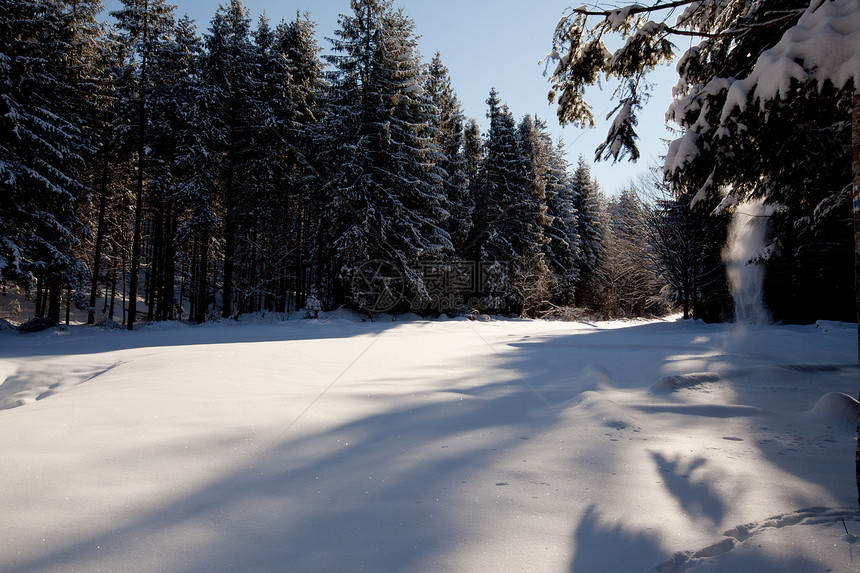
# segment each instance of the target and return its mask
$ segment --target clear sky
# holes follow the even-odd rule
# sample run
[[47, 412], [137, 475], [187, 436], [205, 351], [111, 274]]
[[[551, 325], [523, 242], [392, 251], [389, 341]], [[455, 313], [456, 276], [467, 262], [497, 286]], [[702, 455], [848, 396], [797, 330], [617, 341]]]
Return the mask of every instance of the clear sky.
[[[604, 117], [614, 107], [607, 93], [595, 89], [589, 101], [594, 109], [598, 127], [590, 130], [559, 126], [554, 108], [547, 104], [549, 84], [543, 75], [544, 65], [537, 64], [551, 48], [553, 30], [568, 4], [563, 0], [400, 0], [397, 4], [415, 21], [421, 53], [428, 62], [437, 50], [451, 73], [453, 83], [466, 115], [476, 119], [486, 129], [486, 99], [491, 88], [495, 87], [516, 118], [532, 114], [544, 119], [554, 137], [562, 139], [568, 148], [567, 155], [573, 164], [581, 154], [592, 163], [595, 148], [604, 139], [609, 123]], [[661, 140], [669, 136], [663, 125], [663, 115], [669, 103], [674, 70], [668, 69], [654, 77], [660, 80], [650, 105], [646, 106], [639, 125], [641, 160], [635, 164], [625, 161], [614, 164], [602, 162], [593, 165], [592, 170], [606, 192], [614, 193], [659, 159], [665, 148]], [[312, 20], [317, 23], [317, 34], [324, 52], [329, 51], [329, 43], [323, 38], [330, 37], [337, 28], [338, 14], [349, 12], [349, 0], [244, 0], [255, 21], [263, 11], [274, 24], [283, 19], [294, 19], [297, 11], [308, 11]], [[200, 0], [175, 0], [178, 15], [186, 13], [196, 21], [200, 34], [206, 33], [219, 2]], [[120, 4], [118, 0], [105, 0], [106, 10], [116, 10]]]

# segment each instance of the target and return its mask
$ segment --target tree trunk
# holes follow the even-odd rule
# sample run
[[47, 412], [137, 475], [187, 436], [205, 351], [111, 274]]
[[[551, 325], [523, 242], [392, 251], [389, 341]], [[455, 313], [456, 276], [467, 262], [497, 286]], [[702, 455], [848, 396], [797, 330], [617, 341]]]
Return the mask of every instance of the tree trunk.
[[118, 280], [118, 274], [114, 265], [111, 276], [111, 291], [109, 307], [108, 312], [108, 319], [112, 321], [114, 317], [114, 308], [116, 297], [116, 288]]
[[49, 281], [48, 288], [47, 318], [56, 322], [56, 323], [60, 323], [60, 314], [62, 295], [62, 286], [58, 278], [53, 278]]
[[128, 305], [127, 330], [133, 330], [136, 317], [139, 275], [140, 273], [141, 243], [143, 201], [143, 184], [144, 150], [139, 148], [138, 153], [139, 158], [138, 163], [138, 177], [136, 193], [135, 216], [132, 245]]
[[[141, 257], [141, 242], [143, 207], [143, 196], [145, 157], [146, 111], [147, 55], [144, 53], [141, 64], [140, 79], [138, 140], [137, 145], [137, 172], [135, 218], [132, 244], [131, 263], [128, 304], [127, 329], [133, 330], [136, 318], [138, 287]], [[144, 45], [148, 39], [148, 28], [145, 24], [144, 31]]]
[[177, 228], [178, 224], [173, 209], [172, 201], [166, 202], [166, 210], [165, 223], [166, 233], [164, 239], [163, 267], [161, 288], [162, 296], [162, 311], [160, 315], [160, 320], [173, 320], [175, 315], [175, 284], [176, 262], [174, 238], [177, 233]]
[[208, 231], [204, 231], [199, 240], [199, 265], [197, 273], [195, 314], [193, 320], [198, 323], [202, 323], [205, 321], [208, 308], [208, 276], [209, 272], [208, 265], [208, 252], [209, 238]]
[[224, 187], [225, 223], [224, 256], [222, 296], [222, 318], [230, 318], [233, 313], [233, 273], [235, 260], [237, 227], [236, 220], [236, 210], [233, 185], [234, 179], [233, 150], [229, 151], [228, 164]]
[[42, 294], [44, 286], [44, 279], [41, 277], [36, 277], [36, 284], [35, 311], [34, 310], [35, 317], [42, 317], [44, 313], [42, 302], [43, 300]]
[[98, 289], [100, 271], [100, 267], [105, 231], [106, 208], [108, 197], [108, 188], [107, 184], [109, 164], [109, 153], [104, 149], [104, 155], [100, 186], [101, 195], [100, 200], [97, 230], [92, 276], [92, 281], [89, 304], [87, 324], [92, 325], [95, 321], [95, 307]]
[[[855, 251], [855, 298], [858, 321], [858, 359], [860, 359], [860, 95], [855, 93], [853, 99], [852, 122], [852, 158], [853, 180], [853, 207]], [[860, 505], [860, 418], [858, 418], [858, 441], [855, 459], [856, 477], [858, 492], [858, 505]]]
[[147, 306], [147, 322], [155, 321], [157, 311], [156, 304], [160, 299], [160, 277], [162, 272], [163, 248], [164, 231], [163, 226], [164, 213], [163, 196], [163, 189], [159, 188], [153, 201], [153, 213], [150, 217], [152, 228], [150, 235], [150, 243], [151, 247], [149, 260], [150, 264], [146, 283], [148, 287]]

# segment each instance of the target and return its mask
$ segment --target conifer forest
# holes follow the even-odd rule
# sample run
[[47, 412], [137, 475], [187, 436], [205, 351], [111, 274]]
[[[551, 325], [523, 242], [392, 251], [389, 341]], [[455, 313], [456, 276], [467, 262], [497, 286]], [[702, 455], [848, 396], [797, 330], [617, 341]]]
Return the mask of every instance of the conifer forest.
[[[86, 313], [88, 323], [118, 323], [130, 329], [142, 321], [204, 321], [262, 312], [315, 312], [345, 306], [366, 312], [481, 313], [546, 317], [661, 315], [678, 309], [686, 316], [720, 322], [733, 316], [724, 251], [734, 207], [726, 187], [769, 198], [767, 249], [743, 263], [765, 268], [765, 299], [774, 320], [854, 319], [851, 198], [851, 90], [832, 84], [762, 109], [748, 105], [728, 140], [717, 122], [702, 121], [712, 95], [689, 88], [729, 74], [740, 77], [753, 63], [739, 53], [759, 54], [795, 23], [800, 13], [760, 1], [758, 11], [721, 14], [723, 29], [768, 21], [778, 7], [783, 15], [763, 33], [719, 37], [677, 66], [686, 90], [669, 109], [683, 136], [667, 150], [667, 166], [609, 196], [591, 175], [585, 148], [573, 163], [539, 117], [508, 109], [503, 95], [487, 85], [486, 130], [465, 115], [441, 53], [424, 59], [409, 14], [390, 0], [345, 0], [338, 28], [326, 35], [332, 49], [322, 49], [310, 14], [277, 23], [253, 19], [239, 0], [220, 5], [208, 23], [195, 23], [162, 0], [124, 0], [108, 24], [99, 1], [9, 0], [0, 10], [0, 301], [14, 293], [33, 303], [35, 316], [61, 323], [73, 308]], [[617, 118], [596, 159], [637, 158], [633, 125], [642, 94], [622, 92]], [[551, 79], [562, 123], [594, 123], [565, 88], [575, 70], [554, 48], [549, 61], [561, 60]], [[657, 42], [625, 61], [613, 58], [623, 75], [668, 58], [669, 48]], [[559, 46], [571, 28], [558, 29]]]

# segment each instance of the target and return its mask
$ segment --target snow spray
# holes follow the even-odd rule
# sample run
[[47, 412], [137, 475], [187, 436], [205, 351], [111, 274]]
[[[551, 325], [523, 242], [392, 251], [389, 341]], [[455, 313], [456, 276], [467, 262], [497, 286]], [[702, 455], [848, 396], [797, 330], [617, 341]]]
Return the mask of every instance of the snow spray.
[[722, 254], [734, 300], [735, 323], [756, 326], [770, 324], [770, 315], [763, 301], [765, 268], [754, 260], [765, 254], [764, 250], [769, 216], [773, 210], [759, 199], [738, 205], [728, 229], [727, 242]]

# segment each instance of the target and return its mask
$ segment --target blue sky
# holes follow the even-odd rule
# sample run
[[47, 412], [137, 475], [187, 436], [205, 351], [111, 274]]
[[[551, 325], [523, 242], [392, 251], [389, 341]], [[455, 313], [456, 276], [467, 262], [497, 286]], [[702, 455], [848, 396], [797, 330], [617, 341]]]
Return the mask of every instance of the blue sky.
[[[439, 50], [446, 66], [450, 69], [453, 83], [467, 116], [476, 118], [485, 129], [486, 100], [491, 87], [495, 87], [517, 119], [531, 113], [545, 120], [553, 136], [566, 142], [568, 159], [574, 163], [581, 154], [591, 163], [596, 146], [604, 139], [609, 123], [604, 117], [614, 107], [609, 98], [610, 93], [593, 89], [590, 100], [598, 123], [595, 129], [583, 130], [570, 126], [563, 128], [557, 122], [554, 108], [547, 103], [548, 81], [543, 75], [544, 66], [537, 64], [551, 48], [553, 30], [568, 4], [561, 0], [533, 0], [527, 3], [520, 0], [402, 0], [398, 3], [415, 22], [421, 52], [427, 61]], [[665, 148], [660, 139], [669, 136], [663, 126], [663, 115], [669, 103], [674, 71], [668, 68], [655, 76], [658, 82], [653, 98], [640, 119], [639, 127], [641, 159], [636, 165], [625, 161], [614, 164], [602, 162], [593, 165], [592, 170], [606, 192], [614, 193], [656, 161]], [[309, 11], [312, 20], [317, 23], [317, 34], [325, 52], [330, 46], [323, 38], [333, 36], [339, 14], [349, 11], [349, 0], [283, 0], [276, 2], [245, 0], [245, 4], [255, 21], [263, 11], [273, 23], [294, 18], [297, 11]], [[199, 33], [205, 33], [218, 6], [217, 2], [197, 0], [176, 1], [178, 16], [187, 12], [197, 23]], [[118, 9], [118, 0], [105, 0], [106, 10]]]

